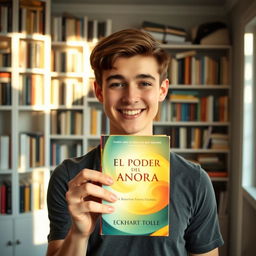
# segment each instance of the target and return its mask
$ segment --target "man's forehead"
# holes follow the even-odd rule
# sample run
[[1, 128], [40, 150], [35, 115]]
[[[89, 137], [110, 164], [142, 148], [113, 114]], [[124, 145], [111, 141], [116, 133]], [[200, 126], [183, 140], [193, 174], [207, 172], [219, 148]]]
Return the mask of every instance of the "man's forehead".
[[154, 57], [148, 56], [142, 56], [138, 55], [140, 56], [126, 57], [121, 57], [117, 58], [115, 62], [113, 64], [111, 69], [103, 70], [102, 76], [103, 75], [103, 80], [109, 80], [109, 77], [119, 79], [132, 78], [136, 79], [147, 78], [156, 80], [160, 76], [158, 68], [158, 64]]

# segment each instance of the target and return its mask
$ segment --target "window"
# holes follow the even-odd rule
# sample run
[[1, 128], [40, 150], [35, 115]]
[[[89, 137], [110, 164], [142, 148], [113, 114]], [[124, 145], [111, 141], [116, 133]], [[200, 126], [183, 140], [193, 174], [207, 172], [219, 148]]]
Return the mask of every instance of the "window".
[[244, 112], [243, 129], [243, 179], [242, 183], [244, 188], [256, 199], [256, 138], [256, 124], [255, 126], [256, 118], [256, 65], [256, 16], [252, 21], [247, 24], [245, 28], [244, 41], [244, 93], [243, 108]]

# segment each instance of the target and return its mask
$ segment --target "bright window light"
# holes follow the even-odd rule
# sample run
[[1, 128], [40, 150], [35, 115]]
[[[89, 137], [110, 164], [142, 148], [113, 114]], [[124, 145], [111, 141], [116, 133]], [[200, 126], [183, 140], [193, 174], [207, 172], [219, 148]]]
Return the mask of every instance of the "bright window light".
[[254, 155], [254, 130], [253, 128], [254, 118], [253, 118], [255, 114], [254, 111], [253, 101], [255, 101], [253, 86], [254, 80], [255, 79], [254, 74], [254, 64], [253, 59], [255, 58], [254, 53], [253, 45], [254, 45], [254, 33], [245, 33], [244, 38], [244, 104], [243, 108], [244, 110], [243, 133], [243, 187], [250, 187], [254, 185]]

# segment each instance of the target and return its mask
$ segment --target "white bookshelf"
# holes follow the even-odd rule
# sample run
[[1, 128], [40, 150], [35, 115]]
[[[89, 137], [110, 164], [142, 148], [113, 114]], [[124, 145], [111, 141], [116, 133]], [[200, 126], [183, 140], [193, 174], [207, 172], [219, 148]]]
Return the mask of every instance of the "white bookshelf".
[[[50, 62], [49, 58], [51, 41], [49, 34], [50, 0], [39, 0], [35, 2], [43, 6], [43, 13], [45, 24], [40, 23], [44, 28], [44, 34], [36, 33], [20, 33], [19, 28], [19, 8], [30, 10], [31, 1], [12, 0], [12, 23], [11, 30], [7, 33], [1, 33], [0, 38], [6, 38], [10, 41], [11, 63], [10, 67], [0, 67], [0, 72], [7, 72], [11, 74], [11, 106], [0, 105], [0, 122], [1, 124], [0, 135], [8, 134], [10, 137], [10, 150], [11, 164], [9, 170], [0, 170], [0, 181], [2, 185], [5, 180], [11, 183], [11, 212], [2, 212], [0, 215], [0, 241], [0, 248], [2, 255], [41, 255], [45, 253], [46, 247], [48, 230], [46, 204], [46, 189], [49, 176], [48, 160], [46, 156], [40, 166], [21, 168], [19, 164], [21, 159], [20, 152], [20, 132], [41, 132], [45, 140], [42, 151], [45, 153], [48, 146], [47, 140], [48, 134], [48, 130], [47, 126], [48, 120], [48, 112], [47, 102], [48, 86], [50, 78], [50, 73], [48, 69]], [[19, 99], [20, 91], [20, 76], [32, 76], [39, 75], [42, 77], [44, 92], [44, 103], [39, 105], [20, 105]], [[44, 50], [37, 56], [44, 59], [43, 65], [39, 67], [21, 67], [21, 41], [31, 42], [32, 44], [36, 42], [41, 42]], [[29, 200], [25, 203], [29, 206], [25, 211], [21, 211], [21, 188], [22, 182], [26, 182], [27, 195], [29, 194]], [[45, 223], [44, 227], [39, 231], [35, 231], [33, 227], [38, 226], [40, 221]], [[40, 198], [35, 198], [35, 194], [40, 195], [41, 204], [39, 208], [35, 207], [35, 202]], [[39, 190], [35, 189], [35, 184], [40, 184], [41, 187], [40, 194], [36, 194]], [[36, 218], [40, 214], [41, 219]], [[33, 13], [40, 19], [38, 14]], [[31, 63], [34, 65], [34, 58]], [[22, 233], [26, 230], [26, 234]], [[34, 240], [37, 236], [37, 241]], [[29, 18], [24, 17], [25, 20]]]

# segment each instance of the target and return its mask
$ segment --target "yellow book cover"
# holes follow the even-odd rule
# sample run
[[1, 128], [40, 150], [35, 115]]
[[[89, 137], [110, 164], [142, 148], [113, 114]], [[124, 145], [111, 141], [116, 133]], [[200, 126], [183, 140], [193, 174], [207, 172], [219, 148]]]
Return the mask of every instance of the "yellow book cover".
[[113, 204], [115, 211], [110, 214], [102, 214], [101, 223], [101, 235], [108, 235], [162, 236], [169, 236], [169, 217], [170, 187], [170, 142], [169, 137], [164, 135], [148, 136], [111, 135], [101, 137], [101, 166], [102, 172], [111, 176], [115, 181], [112, 186], [102, 186], [106, 189], [116, 194], [119, 199], [114, 203], [103, 201], [104, 204]]

